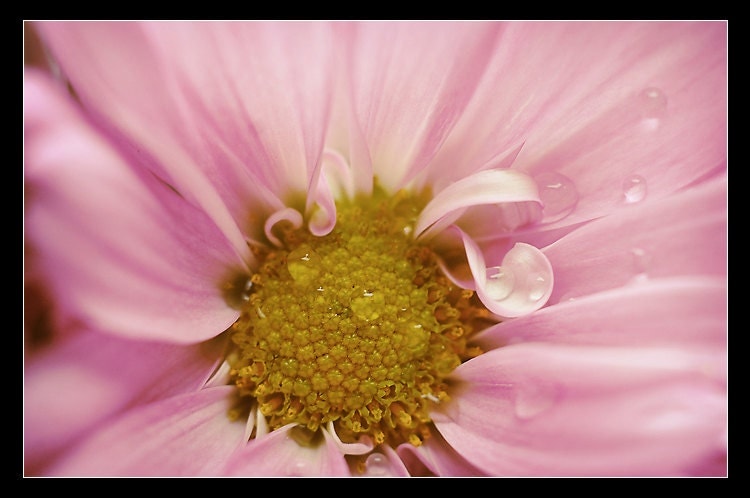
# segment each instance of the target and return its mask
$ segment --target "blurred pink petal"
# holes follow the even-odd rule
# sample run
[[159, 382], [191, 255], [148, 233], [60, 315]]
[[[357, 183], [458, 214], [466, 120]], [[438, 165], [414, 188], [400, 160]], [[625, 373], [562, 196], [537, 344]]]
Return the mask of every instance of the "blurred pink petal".
[[32, 357], [25, 365], [24, 389], [26, 394], [24, 407], [25, 463], [33, 468], [44, 459], [94, 428], [97, 424], [120, 411], [135, 405], [147, 403], [164, 397], [198, 390], [216, 367], [217, 360], [224, 346], [223, 341], [215, 341], [187, 347], [178, 345], [125, 340], [96, 332], [83, 331]]
[[[228, 241], [206, 216], [148, 173], [130, 166], [89, 126], [79, 112], [64, 100], [63, 94], [35, 72], [26, 72], [24, 97], [26, 178], [28, 191], [25, 221], [29, 242], [39, 251], [38, 261], [55, 288], [63, 306], [83, 315], [98, 329], [131, 337], [168, 339], [175, 342], [195, 342], [211, 338], [232, 324], [239, 312], [229, 308], [221, 291], [222, 281], [246, 266]], [[243, 257], [250, 257], [246, 245]]]
[[523, 475], [536, 476], [569, 475], [609, 476], [684, 475], [692, 465], [722, 449], [727, 413], [724, 389], [703, 373], [703, 365], [712, 365], [723, 356], [716, 353], [687, 353], [675, 348], [613, 347], [533, 343], [507, 346], [484, 354], [458, 367], [454, 373], [458, 382], [454, 402], [433, 416], [438, 429], [451, 446], [476, 466], [493, 475]]
[[106, 425], [67, 454], [50, 471], [51, 475], [64, 476], [201, 476], [215, 475], [235, 448], [239, 447], [243, 441], [244, 424], [237, 422], [231, 423], [226, 416], [230, 406], [233, 387], [223, 386], [167, 398], [132, 410]]

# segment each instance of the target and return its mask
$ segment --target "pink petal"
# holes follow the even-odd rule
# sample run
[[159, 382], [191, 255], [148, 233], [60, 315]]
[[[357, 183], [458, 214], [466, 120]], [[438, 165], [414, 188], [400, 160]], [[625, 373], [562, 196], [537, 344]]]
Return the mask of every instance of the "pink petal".
[[[410, 181], [433, 157], [460, 116], [473, 93], [491, 55], [499, 26], [495, 23], [373, 22], [345, 25], [339, 31], [339, 40], [345, 51], [348, 83], [351, 87], [351, 107], [355, 122], [350, 124], [350, 148], [355, 151], [350, 158], [355, 171], [371, 171], [386, 188], [394, 190]], [[358, 157], [356, 148], [364, 149], [364, 157]]]
[[367, 436], [362, 436], [358, 441], [351, 443], [344, 443], [337, 435], [333, 421], [329, 421], [326, 427], [329, 435], [338, 447], [340, 452], [345, 455], [362, 455], [370, 452], [373, 450], [374, 444], [371, 438]]
[[297, 477], [350, 476], [349, 468], [336, 442], [326, 430], [323, 431], [324, 441], [316, 447], [309, 447], [300, 445], [289, 435], [289, 431], [293, 429], [294, 425], [288, 425], [250, 441], [247, 445], [233, 454], [223, 473], [230, 476], [241, 476], [245, 477], [256, 476], [293, 476]]
[[304, 221], [302, 215], [296, 210], [292, 208], [284, 208], [270, 215], [266, 220], [264, 224], [264, 232], [267, 239], [272, 243], [278, 247], [283, 247], [283, 242], [274, 234], [273, 229], [276, 224], [283, 221], [290, 223], [293, 228], [297, 229], [301, 227]]
[[216, 365], [224, 346], [222, 341], [192, 346], [183, 346], [126, 340], [89, 331], [83, 331], [35, 355], [24, 364], [24, 452], [27, 466], [32, 465], [83, 435], [96, 424], [130, 405], [146, 403], [167, 396], [198, 390]]
[[[650, 281], [637, 286], [631, 286], [559, 303], [526, 316], [504, 322], [482, 332], [476, 338], [477, 342], [487, 349], [523, 342], [534, 342], [589, 345], [663, 347], [678, 345], [682, 350], [722, 352], [727, 349], [727, 288], [725, 279], [713, 277], [684, 277]], [[719, 363], [717, 374], [727, 376]]]
[[532, 313], [545, 305], [552, 291], [554, 283], [554, 275], [549, 262], [543, 253], [531, 245], [519, 243], [505, 253], [500, 266], [487, 267], [485, 257], [476, 243], [466, 234], [454, 226], [442, 236], [445, 241], [449, 233], [455, 234], [463, 245], [473, 282], [470, 282], [458, 275], [454, 275], [448, 265], [443, 266], [447, 276], [462, 287], [476, 290], [477, 295], [488, 310], [500, 317], [510, 318]]
[[308, 226], [311, 233], [316, 236], [323, 236], [329, 234], [334, 228], [336, 221], [336, 211], [335, 198], [325, 174], [322, 173], [322, 162], [320, 167], [313, 176], [313, 184], [308, 192], [307, 202], [309, 219]]
[[704, 184], [659, 201], [643, 203], [595, 221], [574, 231], [543, 250], [554, 270], [556, 285], [550, 303], [639, 282], [647, 278], [652, 279], [682, 275], [727, 275], [727, 180], [725, 175]]
[[152, 167], [183, 195], [197, 203], [218, 220], [227, 223], [225, 209], [237, 225], [250, 234], [267, 214], [281, 208], [291, 194], [304, 194], [322, 151], [332, 87], [332, 40], [329, 28], [323, 23], [221, 22], [89, 22], [85, 23], [39, 23], [39, 29], [83, 102], [121, 138], [153, 161]]
[[210, 476], [218, 473], [234, 450], [241, 444], [244, 427], [242, 423], [229, 421], [227, 413], [231, 406], [234, 387], [224, 386], [173, 397], [132, 410], [94, 433], [80, 445], [76, 447], [51, 470], [51, 475], [62, 476]]
[[623, 190], [634, 174], [646, 179], [648, 199], [659, 199], [722, 166], [726, 156], [727, 82], [727, 22], [515, 22], [505, 25], [487, 71], [471, 103], [429, 169], [435, 181], [445, 183], [482, 168], [495, 167], [499, 157], [523, 143], [523, 147], [513, 167], [535, 175], [551, 171], [569, 178], [578, 197], [574, 212], [551, 226], [580, 223], [626, 206]]
[[409, 444], [402, 444], [397, 449], [399, 456], [404, 460], [412, 475], [416, 475], [414, 470], [421, 465], [432, 475], [450, 477], [467, 477], [480, 476], [484, 474], [459, 455], [453, 449], [442, 437], [439, 432], [434, 432], [430, 438], [419, 448]]
[[243, 260], [252, 258], [246, 244], [241, 255], [201, 210], [194, 207], [150, 174], [123, 161], [106, 141], [90, 128], [60, 92], [36, 73], [27, 73], [25, 79], [24, 105], [25, 121], [25, 156], [27, 199], [25, 225], [27, 239], [37, 251], [41, 269], [55, 289], [61, 306], [87, 319], [95, 328], [135, 338], [163, 339], [176, 342], [196, 342], [213, 337], [233, 323], [239, 313], [227, 306], [221, 287], [234, 274], [248, 271]]
[[365, 476], [370, 477], [409, 477], [409, 472], [398, 454], [390, 445], [383, 445], [378, 448], [381, 451], [376, 451], [370, 454], [365, 462]]
[[537, 187], [535, 182], [525, 174], [514, 171], [502, 170], [487, 170], [465, 177], [446, 187], [435, 195], [425, 207], [420, 214], [415, 227], [415, 236], [429, 236], [429, 232], [438, 232], [456, 221], [467, 208], [475, 206], [489, 204], [518, 203], [530, 201], [539, 202]]
[[599, 476], [684, 475], [698, 463], [726, 447], [722, 441], [727, 417], [726, 389], [702, 372], [702, 367], [717, 360], [716, 354], [690, 354], [675, 348], [572, 346], [537, 344], [518, 344], [491, 351], [462, 365], [454, 372], [458, 384], [451, 403], [432, 416], [437, 428], [452, 447], [473, 464], [492, 475], [578, 475]]

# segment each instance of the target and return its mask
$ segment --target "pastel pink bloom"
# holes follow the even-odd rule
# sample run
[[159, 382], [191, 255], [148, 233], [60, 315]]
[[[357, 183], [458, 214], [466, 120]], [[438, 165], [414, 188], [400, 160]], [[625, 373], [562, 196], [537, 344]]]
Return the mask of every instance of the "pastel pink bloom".
[[[371, 475], [510, 476], [724, 476], [727, 471], [727, 321], [726, 24], [721, 22], [649, 22], [105, 23], [37, 23], [62, 77], [57, 82], [38, 70], [26, 69], [24, 91], [27, 268], [53, 295], [57, 328], [42, 347], [30, 338], [25, 360], [24, 430], [26, 475], [193, 476], [353, 475], [345, 455], [367, 455]], [[453, 281], [473, 290], [501, 321], [473, 338], [486, 352], [460, 365], [452, 374], [451, 402], [436, 405], [431, 415], [436, 431], [422, 446], [341, 442], [332, 426], [323, 428], [324, 441], [317, 447], [301, 447], [288, 435], [291, 426], [269, 431], [262, 416], [231, 423], [226, 416], [235, 387], [226, 384], [223, 332], [240, 316], [221, 289], [233, 276], [251, 274], [257, 263], [248, 245], [274, 243], [273, 222], [288, 220], [305, 224], [314, 235], [325, 235], [335, 226], [337, 197], [372, 191], [374, 176], [388, 190], [431, 186], [435, 196], [420, 215], [414, 234], [461, 255], [444, 263]], [[498, 266], [516, 276], [507, 296], [498, 297]]]

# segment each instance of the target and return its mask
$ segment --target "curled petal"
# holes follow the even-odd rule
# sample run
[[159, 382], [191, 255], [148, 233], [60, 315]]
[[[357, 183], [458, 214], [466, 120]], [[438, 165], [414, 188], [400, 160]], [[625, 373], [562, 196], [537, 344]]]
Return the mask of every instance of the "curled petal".
[[353, 443], [345, 443], [341, 441], [336, 432], [333, 421], [329, 421], [327, 426], [328, 432], [333, 440], [338, 446], [342, 454], [359, 455], [368, 453], [373, 450], [374, 445], [373, 441], [368, 436], [363, 436], [360, 441]]
[[324, 236], [332, 231], [336, 221], [336, 210], [335, 199], [329, 185], [325, 174], [319, 168], [313, 177], [313, 185], [308, 192], [307, 205], [307, 210], [310, 216], [308, 226], [311, 233], [317, 236]]
[[496, 169], [479, 172], [464, 178], [451, 184], [438, 193], [425, 207], [418, 218], [415, 230], [416, 237], [424, 237], [429, 234], [438, 232], [451, 224], [462, 215], [466, 208], [479, 205], [509, 203], [533, 201], [540, 202], [536, 182], [526, 174], [518, 171]]
[[274, 213], [268, 217], [264, 225], [265, 235], [273, 244], [279, 247], [283, 246], [283, 244], [273, 232], [274, 226], [278, 223], [284, 221], [291, 223], [292, 227], [296, 229], [301, 227], [303, 223], [303, 217], [298, 211], [292, 208], [285, 208]]
[[[517, 243], [504, 255], [501, 266], [487, 268], [482, 252], [476, 243], [466, 234], [454, 226], [450, 231], [458, 235], [463, 243], [466, 256], [473, 280], [473, 288], [485, 306], [492, 312], [501, 317], [510, 318], [525, 315], [544, 307], [552, 292], [554, 281], [553, 270], [546, 256], [536, 247], [523, 243]], [[461, 284], [467, 287], [465, 279]]]

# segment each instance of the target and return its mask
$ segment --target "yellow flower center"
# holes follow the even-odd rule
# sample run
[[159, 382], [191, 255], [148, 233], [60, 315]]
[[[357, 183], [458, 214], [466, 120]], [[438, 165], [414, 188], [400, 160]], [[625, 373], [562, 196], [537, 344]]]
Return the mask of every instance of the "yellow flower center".
[[447, 376], [464, 360], [480, 354], [480, 349], [467, 346], [467, 336], [489, 323], [488, 313], [471, 291], [456, 286], [440, 272], [435, 253], [427, 246], [416, 243], [411, 234], [417, 216], [424, 204], [424, 197], [401, 192], [390, 198], [379, 190], [370, 198], [338, 203], [336, 228], [327, 236], [315, 237], [306, 230], [282, 226], [276, 231], [285, 248], [257, 251], [262, 263], [253, 279], [242, 313], [230, 331], [235, 350], [229, 355], [231, 375], [241, 397], [254, 397], [271, 430], [293, 423], [313, 432], [332, 421], [341, 440], [354, 442], [362, 435], [369, 435], [375, 442], [396, 445], [406, 441], [418, 446], [429, 434], [431, 405], [448, 401]]

